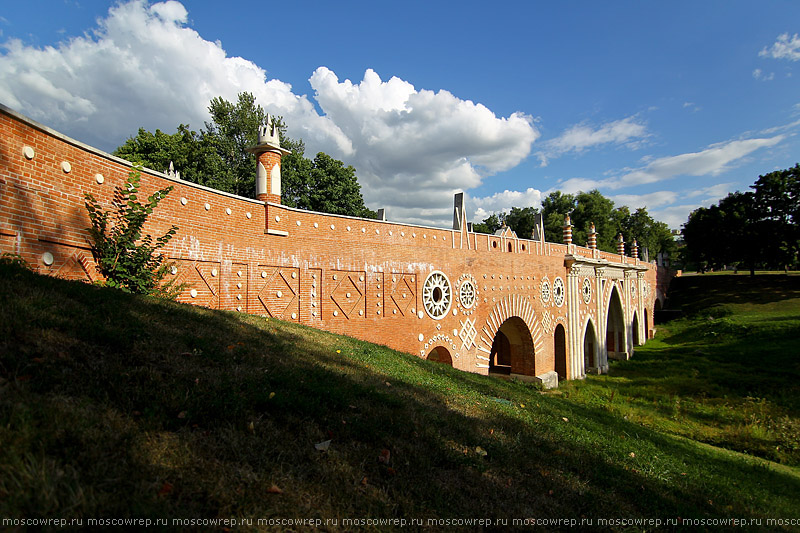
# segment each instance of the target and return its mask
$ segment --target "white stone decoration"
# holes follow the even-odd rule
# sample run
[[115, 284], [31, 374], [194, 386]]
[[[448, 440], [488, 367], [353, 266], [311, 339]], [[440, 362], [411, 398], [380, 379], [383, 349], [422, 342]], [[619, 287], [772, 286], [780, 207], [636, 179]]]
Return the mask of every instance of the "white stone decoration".
[[351, 231], [351, 227], [350, 226], [346, 226], [346, 231], [350, 232]]
[[476, 302], [477, 290], [474, 283], [471, 279], [463, 279], [459, 288], [459, 300], [462, 306], [466, 309], [470, 309], [474, 306]]
[[241, 306], [237, 306], [236, 310], [239, 312], [243, 311], [242, 310], [242, 307]]
[[376, 229], [375, 232], [376, 234], [380, 234], [380, 230], [378, 229]]
[[565, 288], [564, 283], [562, 278], [558, 277], [554, 280], [552, 289], [553, 293], [553, 300], [556, 305], [560, 307], [564, 304], [565, 294]]
[[452, 293], [450, 281], [445, 274], [439, 271], [433, 271], [427, 278], [423, 285], [423, 303], [426, 311], [431, 318], [438, 320], [446, 316], [450, 309], [452, 302]]
[[218, 273], [217, 269], [215, 268], [214, 267], [211, 271], [211, 273], [212, 277], [216, 277]]
[[636, 297], [636, 288], [635, 284], [632, 283], [631, 286], [631, 296], [634, 300]]
[[588, 278], [584, 278], [582, 285], [582, 295], [584, 303], [588, 304], [591, 301], [592, 291], [591, 283]]
[[297, 318], [297, 317], [296, 313], [292, 313], [291, 316], [291, 317], [293, 320]]
[[237, 297], [236, 295], [237, 300], [241, 300], [242, 299], [242, 295], [241, 294], [237, 294]]
[[462, 327], [460, 332], [456, 333], [455, 336], [459, 337], [462, 341], [461, 350], [470, 350], [478, 333], [475, 327], [475, 321], [470, 318], [466, 318], [466, 320], [460, 322]]
[[364, 313], [363, 310], [359, 310], [359, 316], [363, 316]]
[[99, 173], [96, 173], [94, 177], [97, 184], [103, 184], [104, 182], [104, 178], [103, 174]]
[[261, 273], [261, 277], [264, 278], [268, 277], [267, 276], [267, 272], [266, 271], [262, 271]]
[[296, 272], [292, 272], [291, 276], [294, 280], [295, 279], [297, 278], [297, 274]]
[[549, 281], [546, 278], [541, 281], [541, 300], [546, 303], [550, 301], [551, 294]]
[[30, 146], [24, 146], [22, 152], [25, 158], [29, 160], [33, 159], [35, 157], [35, 153], [34, 149]]
[[418, 312], [418, 318], [421, 319], [422, 319], [424, 315], [422, 310], [421, 310], [419, 311]]
[[453, 329], [453, 336], [456, 337], [458, 336], [458, 331], [457, 329]]
[[172, 266], [171, 269], [171, 274], [173, 275], [177, 275], [178, 269], [176, 266]]
[[237, 272], [237, 276], [240, 277], [242, 276], [242, 271], [240, 270], [238, 271]]
[[45, 265], [50, 266], [54, 263], [54, 256], [49, 252], [45, 252], [42, 256], [42, 261]]
[[424, 341], [424, 336], [421, 332], [418, 337], [418, 339], [420, 342]]
[[204, 207], [206, 211], [210, 210], [211, 207], [209, 203], [205, 203], [204, 206]]
[[280, 220], [280, 216], [275, 216], [275, 220], [276, 222], [280, 222], [281, 218]]
[[197, 290], [195, 289], [191, 289], [190, 291], [190, 295], [192, 298], [196, 298], [198, 294]]
[[226, 208], [225, 212], [226, 212], [227, 215], [231, 215], [232, 214], [232, 210], [230, 208]]
[[338, 311], [334, 310], [333, 312], [333, 316], [335, 317], [338, 316]]
[[252, 218], [252, 214], [250, 212], [246, 212], [246, 218], [250, 219]]
[[71, 171], [71, 165], [69, 162], [65, 161], [64, 160], [61, 164], [62, 171], [65, 173], [70, 173]]
[[313, 223], [314, 228], [318, 228], [319, 226], [320, 225], [316, 222]]
[[334, 230], [335, 229], [335, 225], [333, 224], [331, 224], [330, 227], [331, 230]]
[[297, 219], [296, 224], [298, 227], [301, 226], [301, 222], [302, 221], [298, 220]]
[[188, 201], [189, 200], [185, 197], [181, 197], [180, 202], [183, 206], [187, 205]]
[[276, 293], [276, 297], [278, 298], [282, 298], [283, 294], [282, 295], [282, 291], [277, 291]]

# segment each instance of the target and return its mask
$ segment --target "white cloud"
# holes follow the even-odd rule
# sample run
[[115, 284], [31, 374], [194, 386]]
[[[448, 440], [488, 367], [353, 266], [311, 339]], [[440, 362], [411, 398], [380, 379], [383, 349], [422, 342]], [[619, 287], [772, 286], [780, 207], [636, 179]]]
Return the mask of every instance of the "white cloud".
[[779, 59], [787, 59], [792, 61], [796, 61], [800, 60], [800, 37], [797, 33], [790, 37], [789, 33], [785, 33], [778, 36], [777, 40], [770, 48], [764, 47], [758, 55], [762, 57], [769, 57]]
[[671, 191], [655, 191], [655, 192], [639, 195], [626, 194], [609, 196], [617, 207], [626, 206], [632, 211], [644, 207], [649, 211], [653, 208], [672, 204], [679, 198], [678, 193]]
[[349, 80], [340, 81], [331, 70], [320, 66], [311, 77], [310, 82], [316, 93], [316, 99], [327, 117], [337, 124], [355, 147], [350, 159], [358, 170], [365, 198], [369, 202], [392, 199], [395, 208], [388, 214], [394, 219], [411, 220], [419, 206], [442, 206], [440, 222], [447, 223], [451, 217], [452, 193], [478, 186], [486, 175], [512, 168], [525, 158], [538, 134], [529, 116], [517, 113], [505, 118], [499, 118], [483, 105], [460, 99], [446, 91], [417, 90], [411, 83], [394, 77], [384, 82], [374, 70], [367, 70], [361, 82], [355, 84]]
[[645, 124], [637, 120], [636, 115], [623, 119], [607, 123], [595, 128], [585, 124], [578, 124], [573, 126], [556, 138], [548, 141], [544, 145], [544, 149], [537, 154], [541, 161], [542, 166], [546, 166], [549, 160], [563, 155], [570, 152], [581, 152], [589, 148], [610, 144], [626, 146], [630, 148], [635, 148], [641, 145], [642, 141], [649, 135]]
[[217, 95], [234, 102], [239, 92], [250, 91], [268, 112], [284, 117], [292, 137], [304, 139], [310, 155], [322, 150], [357, 167], [365, 199], [371, 207], [387, 207], [391, 219], [411, 222], [450, 223], [453, 193], [475, 187], [488, 175], [514, 167], [529, 154], [531, 145], [538, 136], [531, 117], [518, 113], [501, 118], [481, 104], [463, 100], [446, 91], [418, 90], [409, 82], [394, 77], [385, 82], [372, 70], [367, 70], [361, 83], [340, 82], [333, 71], [320, 66], [309, 79], [324, 115], [320, 115], [306, 95], [296, 95], [290, 85], [274, 78], [268, 80], [264, 69], [242, 57], [229, 57], [220, 43], [207, 41], [187, 25], [188, 12], [181, 2], [169, 1], [151, 5], [144, 0], [135, 0], [112, 7], [96, 29], [52, 47], [37, 48], [12, 39], [4, 44], [5, 54], [0, 57], [0, 102], [71, 136], [109, 151], [142, 128], [174, 131], [178, 124], [188, 123], [198, 130], [208, 118], [208, 102]]
[[658, 182], [680, 176], [715, 176], [730, 169], [732, 164], [759, 149], [776, 145], [784, 139], [784, 134], [773, 137], [730, 141], [713, 145], [703, 151], [683, 154], [655, 159], [642, 168], [631, 171], [615, 179], [604, 180], [603, 185], [613, 189]]
[[538, 208], [541, 206], [542, 192], [533, 188], [528, 188], [524, 192], [507, 190], [485, 197], [468, 197], [467, 205], [468, 213], [473, 210], [471, 218], [475, 222], [481, 222], [493, 213], [508, 212], [513, 207], [534, 207]]
[[772, 72], [768, 74], [764, 74], [761, 70], [762, 69], [755, 69], [752, 74], [753, 76], [756, 80], [765, 81], [770, 81], [774, 79], [774, 72]]

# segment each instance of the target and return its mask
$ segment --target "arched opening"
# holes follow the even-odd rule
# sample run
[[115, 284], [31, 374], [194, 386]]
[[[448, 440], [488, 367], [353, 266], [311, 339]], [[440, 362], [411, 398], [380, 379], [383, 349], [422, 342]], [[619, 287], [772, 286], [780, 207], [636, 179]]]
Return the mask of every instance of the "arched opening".
[[649, 340], [651, 337], [649, 323], [649, 316], [648, 311], [645, 307], [644, 312], [645, 324], [645, 328], [646, 340]]
[[612, 291], [607, 314], [606, 337], [606, 347], [609, 358], [622, 359], [627, 359], [627, 355], [625, 334], [625, 330], [621, 300], [616, 286]]
[[632, 326], [633, 340], [633, 345], [638, 346], [642, 343], [640, 342], [639, 329], [639, 324], [638, 315], [635, 311], [633, 318]]
[[654, 313], [659, 311], [662, 309], [662, 305], [660, 300], [658, 299], [656, 299], [654, 303]]
[[513, 250], [511, 241], [510, 243], [509, 241], [507, 245], [508, 251], [508, 252], [512, 252]]
[[532, 376], [536, 375], [533, 343], [531, 333], [524, 321], [518, 317], [511, 317], [504, 322], [495, 335], [490, 355], [489, 373], [514, 374]]
[[565, 329], [562, 324], [558, 324], [555, 329], [554, 338], [555, 370], [561, 380], [567, 379], [567, 361], [566, 340]]
[[583, 342], [584, 366], [586, 372], [598, 372], [597, 342], [597, 338], [594, 326], [591, 320], [587, 322]]
[[452, 366], [452, 358], [449, 351], [445, 347], [441, 346], [437, 346], [431, 350], [427, 357], [428, 360], [433, 361]]

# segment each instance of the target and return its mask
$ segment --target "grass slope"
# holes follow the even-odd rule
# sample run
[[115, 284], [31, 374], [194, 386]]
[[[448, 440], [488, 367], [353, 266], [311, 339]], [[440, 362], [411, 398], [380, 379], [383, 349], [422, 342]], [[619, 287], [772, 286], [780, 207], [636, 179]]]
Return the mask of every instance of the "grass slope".
[[[0, 517], [149, 517], [153, 518], [272, 517], [340, 519], [338, 530], [371, 528], [342, 525], [344, 518], [396, 517], [409, 519], [488, 517], [509, 519], [642, 517], [757, 518], [796, 516], [800, 492], [800, 474], [796, 468], [697, 442], [692, 434], [636, 415], [645, 395], [668, 395], [654, 376], [599, 377], [546, 394], [529, 385], [465, 373], [378, 346], [284, 322], [127, 295], [109, 289], [43, 277], [4, 264], [0, 267]], [[672, 368], [659, 359], [670, 349], [668, 338], [640, 358], [643, 368]], [[758, 398], [785, 398], [778, 405], [796, 422], [796, 389]], [[676, 378], [691, 388], [694, 377], [681, 369]], [[679, 421], [689, 415], [680, 409], [663, 418]], [[617, 367], [627, 373], [634, 361]], [[739, 398], [740, 388], [733, 385], [731, 395]], [[330, 440], [327, 451], [314, 446]], [[709, 365], [720, 365], [713, 351]]]

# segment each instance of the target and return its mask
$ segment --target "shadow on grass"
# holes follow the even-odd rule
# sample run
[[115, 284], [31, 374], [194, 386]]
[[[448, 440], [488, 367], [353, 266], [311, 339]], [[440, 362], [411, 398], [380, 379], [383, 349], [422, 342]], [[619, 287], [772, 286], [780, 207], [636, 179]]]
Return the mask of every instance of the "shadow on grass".
[[[291, 324], [126, 295], [104, 289], [23, 274], [12, 279], [0, 271], [0, 296], [9, 303], [0, 326], [0, 441], [0, 515], [9, 516], [287, 517], [447, 517], [540, 518], [678, 515], [685, 517], [728, 516], [732, 507], [742, 517], [777, 516], [800, 498], [798, 477], [749, 460], [654, 432], [610, 415], [601, 408], [582, 408], [524, 385], [461, 372], [380, 347]], [[330, 441], [327, 451], [316, 450], [315, 444]]]

